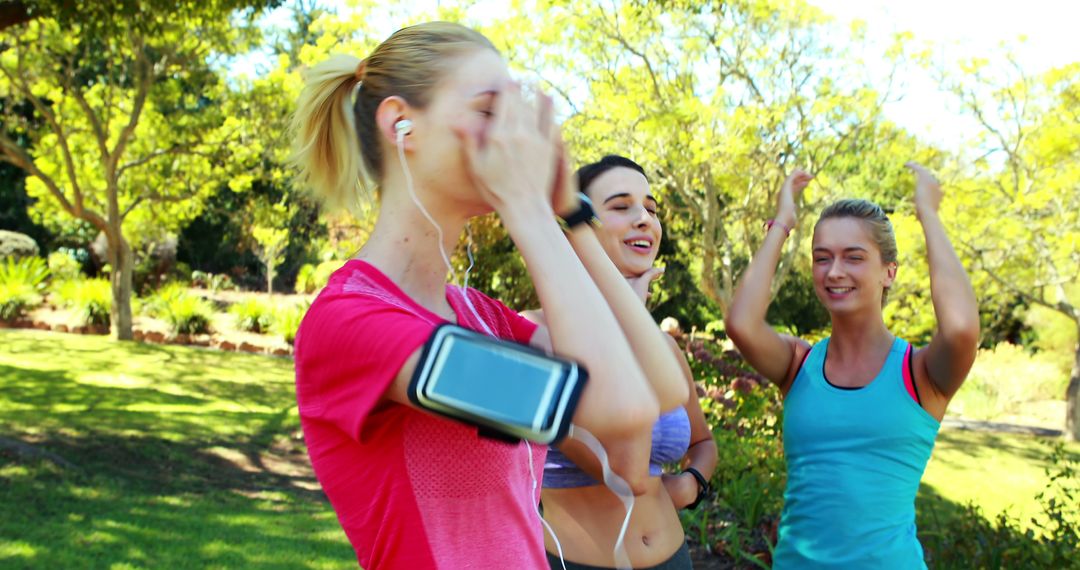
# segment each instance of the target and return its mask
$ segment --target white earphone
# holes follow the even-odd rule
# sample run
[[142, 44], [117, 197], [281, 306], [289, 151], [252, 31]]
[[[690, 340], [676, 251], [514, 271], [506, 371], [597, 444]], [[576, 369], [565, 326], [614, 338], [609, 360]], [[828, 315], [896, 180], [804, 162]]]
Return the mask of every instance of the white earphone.
[[402, 143], [404, 136], [412, 132], [413, 122], [407, 119], [403, 119], [396, 122], [394, 126], [398, 144]]

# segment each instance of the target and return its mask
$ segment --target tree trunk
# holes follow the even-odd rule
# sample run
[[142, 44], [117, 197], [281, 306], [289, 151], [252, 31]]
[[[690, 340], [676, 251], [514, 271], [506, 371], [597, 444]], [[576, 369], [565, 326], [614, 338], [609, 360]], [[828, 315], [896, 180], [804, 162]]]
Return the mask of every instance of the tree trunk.
[[1067, 408], [1066, 409], [1066, 434], [1068, 438], [1074, 441], [1080, 441], [1080, 403], [1078, 403], [1078, 396], [1080, 396], [1080, 330], [1078, 330], [1078, 341], [1074, 353], [1074, 364], [1071, 373], [1066, 395]]
[[268, 294], [271, 295], [273, 294], [273, 290], [272, 283], [275, 276], [274, 266], [270, 262], [266, 264], [267, 270], [267, 278]]
[[133, 336], [133, 325], [131, 305], [132, 281], [134, 264], [133, 253], [129, 244], [121, 234], [109, 235], [109, 260], [112, 267], [111, 276], [111, 284], [113, 300], [111, 310], [111, 325], [113, 334], [117, 340], [131, 340]]

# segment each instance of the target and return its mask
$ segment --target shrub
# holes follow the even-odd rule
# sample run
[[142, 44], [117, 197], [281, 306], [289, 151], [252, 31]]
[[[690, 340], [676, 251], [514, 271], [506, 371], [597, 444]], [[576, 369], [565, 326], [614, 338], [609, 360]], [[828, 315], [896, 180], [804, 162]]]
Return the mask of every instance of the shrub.
[[30, 257], [36, 257], [39, 251], [37, 243], [29, 236], [21, 233], [5, 230], [0, 230], [0, 259], [9, 258], [20, 259]]
[[196, 270], [191, 272], [191, 286], [208, 289], [212, 291], [227, 290], [236, 290], [237, 288], [230, 276], [226, 274], [215, 274]]
[[298, 329], [304, 315], [309, 307], [309, 303], [302, 303], [289, 306], [282, 307], [275, 311], [271, 329], [274, 333], [282, 336], [286, 343], [293, 344]]
[[202, 334], [210, 331], [210, 322], [213, 311], [212, 305], [200, 297], [190, 292], [184, 284], [179, 282], [171, 282], [162, 287], [142, 303], [142, 311], [145, 315], [165, 320], [170, 326], [172, 334]]
[[172, 282], [165, 285], [146, 298], [141, 305], [141, 313], [147, 316], [159, 318], [164, 318], [167, 311], [167, 308], [172, 301], [188, 293], [188, 289], [183, 283], [177, 282]]
[[198, 296], [186, 291], [171, 298], [165, 304], [162, 316], [169, 325], [173, 334], [204, 334], [210, 332], [210, 323], [213, 312], [213, 308], [210, 303]]
[[1048, 452], [1049, 463], [1046, 472], [1051, 484], [1035, 497], [1044, 511], [1030, 521], [1038, 531], [1022, 528], [1021, 522], [1003, 511], [992, 521], [986, 519], [978, 506], [970, 503], [958, 509], [940, 498], [933, 499], [920, 514], [920, 539], [926, 550], [930, 568], [1080, 568], [1076, 554], [1080, 547], [1080, 465], [1075, 457], [1070, 455], [1058, 441]]
[[21, 258], [7, 257], [0, 265], [0, 320], [11, 321], [19, 318], [42, 302], [42, 294], [43, 284], [48, 274], [48, 269], [43, 259], [36, 257], [25, 257]]
[[294, 288], [295, 292], [299, 294], [308, 294], [314, 292], [316, 288], [314, 277], [316, 266], [312, 264], [304, 264], [299, 268], [297, 275]]
[[323, 262], [315, 266], [311, 264], [306, 264], [300, 268], [296, 281], [295, 290], [298, 294], [308, 294], [316, 292], [326, 286], [330, 277], [333, 273], [344, 265], [345, 261], [341, 260], [333, 260]]
[[47, 259], [48, 268], [52, 279], [59, 281], [68, 281], [78, 279], [81, 275], [81, 263], [76, 259], [64, 251], [57, 251], [50, 254]]
[[760, 566], [774, 545], [786, 477], [786, 469], [782, 449], [782, 429], [781, 396], [777, 388], [750, 368], [736, 351], [724, 351], [700, 341], [691, 341], [688, 362], [699, 385], [700, 401], [718, 447], [718, 463], [711, 483], [716, 492], [714, 499], [703, 504], [694, 511], [683, 511], [682, 518], [689, 536], [738, 567]]
[[75, 311], [80, 324], [84, 326], [109, 326], [111, 320], [110, 315], [112, 299], [111, 283], [107, 279], [97, 278], [95, 279], [76, 279], [61, 282], [53, 287], [53, 293], [59, 305]]
[[233, 305], [229, 308], [229, 313], [234, 316], [237, 329], [258, 333], [268, 332], [275, 317], [273, 307], [264, 300], [257, 298], [252, 298]]

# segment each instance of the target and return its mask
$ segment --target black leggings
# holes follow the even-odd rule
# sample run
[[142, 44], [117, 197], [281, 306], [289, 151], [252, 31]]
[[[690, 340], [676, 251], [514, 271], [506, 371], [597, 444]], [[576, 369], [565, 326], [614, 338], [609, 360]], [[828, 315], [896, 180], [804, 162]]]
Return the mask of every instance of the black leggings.
[[[689, 551], [688, 545], [684, 542], [680, 549], [675, 552], [669, 559], [657, 565], [647, 568], [641, 568], [635, 570], [692, 570], [693, 566]], [[581, 564], [567, 560], [565, 563], [566, 570], [612, 570], [613, 567], [603, 567]], [[563, 567], [557, 554], [554, 555], [548, 551], [547, 557], [551, 570], [562, 570]]]

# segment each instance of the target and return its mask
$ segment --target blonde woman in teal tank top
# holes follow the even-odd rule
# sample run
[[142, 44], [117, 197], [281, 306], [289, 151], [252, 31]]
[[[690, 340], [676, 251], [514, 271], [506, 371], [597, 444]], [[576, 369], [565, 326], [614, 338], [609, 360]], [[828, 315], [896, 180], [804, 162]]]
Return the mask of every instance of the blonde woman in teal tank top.
[[727, 332], [744, 356], [763, 375], [777, 383], [784, 395], [784, 442], [788, 479], [774, 559], [775, 569], [850, 568], [925, 568], [924, 554], [916, 536], [914, 500], [947, 405], [964, 380], [974, 360], [978, 344], [979, 320], [975, 296], [968, 278], [949, 241], [938, 211], [943, 194], [937, 179], [920, 164], [907, 163], [915, 175], [914, 207], [925, 237], [937, 331], [928, 346], [915, 348], [888, 331], [881, 313], [897, 271], [897, 251], [892, 226], [879, 206], [863, 200], [841, 200], [824, 209], [814, 228], [812, 251], [813, 282], [816, 294], [831, 316], [832, 336], [812, 346], [805, 340], [779, 334], [765, 322], [772, 281], [786, 238], [797, 222], [797, 198], [813, 177], [798, 169], [785, 180], [779, 194], [776, 218], [767, 222], [767, 236], [741, 279], [725, 320]]

